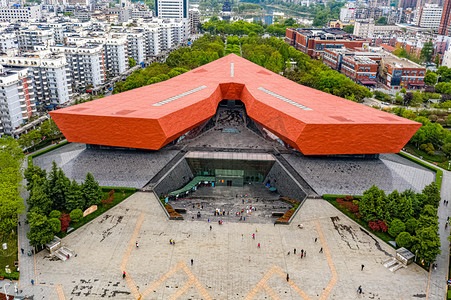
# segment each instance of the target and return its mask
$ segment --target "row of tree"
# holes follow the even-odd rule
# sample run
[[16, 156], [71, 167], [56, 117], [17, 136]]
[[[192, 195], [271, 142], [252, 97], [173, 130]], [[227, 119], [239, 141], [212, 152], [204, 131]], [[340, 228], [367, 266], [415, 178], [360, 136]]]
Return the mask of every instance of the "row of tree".
[[[422, 193], [416, 193], [411, 190], [407, 190], [401, 193], [396, 190], [386, 196], [384, 191], [374, 186], [363, 193], [363, 197], [356, 204], [363, 220], [367, 221], [372, 229], [387, 231], [395, 240], [399, 247], [406, 247], [416, 254], [419, 259], [425, 262], [430, 263], [434, 262], [438, 254], [440, 254], [440, 239], [438, 235], [438, 224], [437, 209], [441, 199], [439, 189], [435, 183], [432, 183], [423, 189]], [[384, 224], [388, 226], [380, 226]]]
[[1, 137], [0, 140], [0, 221], [0, 241], [5, 236], [16, 232], [17, 226], [18, 215], [24, 211], [23, 199], [20, 196], [20, 184], [23, 178], [22, 171], [22, 165], [25, 157], [17, 141], [11, 137]]
[[52, 119], [44, 121], [37, 129], [34, 129], [25, 134], [21, 135], [18, 142], [22, 149], [27, 149], [40, 143], [45, 140], [52, 140], [56, 137], [60, 136], [61, 132]]
[[30, 164], [26, 170], [24, 175], [27, 180], [27, 189], [30, 193], [27, 203], [29, 207], [27, 217], [30, 227], [30, 231], [27, 235], [31, 245], [36, 246], [45, 244], [51, 241], [55, 233], [66, 230], [71, 220], [76, 222], [82, 218], [84, 210], [93, 205], [101, 205], [102, 191], [92, 174], [87, 173], [85, 181], [80, 185], [74, 180], [71, 182], [65, 175], [61, 168], [58, 168], [54, 161], [50, 173], [48, 173], [37, 166]]

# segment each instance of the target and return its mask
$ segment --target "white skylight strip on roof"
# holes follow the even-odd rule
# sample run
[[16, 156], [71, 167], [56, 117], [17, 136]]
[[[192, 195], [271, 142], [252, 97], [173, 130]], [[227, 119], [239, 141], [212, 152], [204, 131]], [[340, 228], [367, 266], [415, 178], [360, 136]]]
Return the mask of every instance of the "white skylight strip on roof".
[[231, 63], [231, 77], [234, 77], [234, 63]]
[[181, 98], [193, 93], [197, 92], [206, 88], [206, 86], [204, 85], [199, 87], [183, 93], [172, 97], [162, 101], [153, 104], [153, 106], [160, 106], [166, 104], [170, 102]]
[[312, 110], [312, 109], [298, 103], [282, 96], [277, 94], [262, 87], [259, 87], [258, 89], [274, 97], [286, 102], [304, 110]]

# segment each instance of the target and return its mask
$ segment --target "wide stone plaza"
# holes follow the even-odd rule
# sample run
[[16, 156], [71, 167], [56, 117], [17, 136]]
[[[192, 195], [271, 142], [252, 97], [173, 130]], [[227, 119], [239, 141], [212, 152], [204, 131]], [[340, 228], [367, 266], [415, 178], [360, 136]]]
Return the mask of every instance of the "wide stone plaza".
[[[115, 299], [350, 299], [416, 299], [425, 297], [428, 279], [428, 273], [414, 263], [393, 273], [381, 264], [396, 253], [391, 247], [363, 230], [324, 200], [307, 199], [290, 225], [281, 225], [241, 222], [226, 222], [222, 225], [201, 220], [169, 221], [153, 193], [138, 192], [109, 211], [63, 239], [63, 243], [74, 250], [77, 255], [64, 262], [50, 259], [47, 251], [40, 251], [36, 257], [37, 284], [56, 286], [60, 284], [66, 299], [98, 299], [115, 297]], [[361, 296], [355, 292], [360, 284], [363, 290]], [[59, 299], [55, 291], [48, 299]], [[301, 249], [309, 254], [300, 259]], [[126, 270], [127, 278], [122, 278], [122, 270]], [[175, 245], [168, 244], [170, 239], [176, 241]], [[134, 242], [140, 243], [138, 249]], [[302, 223], [303, 229], [297, 227]]]

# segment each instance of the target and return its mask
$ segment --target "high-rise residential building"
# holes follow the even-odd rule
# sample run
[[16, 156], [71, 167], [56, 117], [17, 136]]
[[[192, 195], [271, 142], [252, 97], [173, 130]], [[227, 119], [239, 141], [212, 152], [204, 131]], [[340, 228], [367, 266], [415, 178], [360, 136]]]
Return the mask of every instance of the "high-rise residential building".
[[9, 7], [0, 7], [0, 21], [27, 21], [31, 19], [40, 19], [41, 17], [41, 11], [40, 6], [36, 5], [34, 6], [29, 6], [19, 7], [15, 6]]
[[400, 0], [397, 7], [405, 9], [410, 8], [415, 8], [417, 4], [417, 0]]
[[0, 65], [0, 136], [5, 135], [14, 135], [14, 130], [17, 129], [22, 124], [30, 119], [32, 115], [36, 110], [34, 95], [32, 88], [32, 80], [27, 68], [5, 68]]
[[446, 51], [443, 56], [442, 65], [443, 66], [447, 66], [445, 67], [451, 68], [451, 49], [447, 51]]
[[48, 49], [53, 53], [63, 53], [66, 58], [67, 64], [70, 70], [69, 75], [73, 89], [82, 88], [95, 88], [105, 84], [105, 65], [103, 53], [103, 45], [99, 44], [87, 45], [78, 45], [70, 44], [65, 46], [53, 46]]
[[126, 36], [117, 36], [113, 37], [107, 37], [104, 44], [104, 50], [107, 76], [110, 77], [118, 76], [124, 72], [128, 69], [127, 46], [127, 40]]
[[443, 9], [442, 16], [439, 28], [439, 33], [440, 35], [451, 36], [451, 0], [446, 0]]
[[40, 28], [33, 26], [29, 28], [24, 28], [19, 31], [18, 36], [19, 48], [22, 50], [34, 50], [34, 46], [41, 45], [51, 46], [55, 44], [54, 36], [54, 32], [53, 28]]
[[18, 48], [18, 43], [16, 37], [17, 36], [13, 33], [1, 32], [0, 35], [0, 53], [7, 53], [7, 50], [10, 49], [14, 48]]
[[0, 56], [0, 64], [4, 66], [13, 67], [27, 67], [32, 80], [32, 85], [37, 107], [42, 109], [61, 105], [69, 101], [72, 96], [71, 82], [70, 81], [66, 60], [64, 56], [51, 54], [48, 51], [44, 53], [30, 53], [27, 57], [4, 56]]
[[145, 56], [145, 47], [146, 43], [145, 39], [144, 30], [137, 30], [137, 32], [133, 32], [127, 33], [127, 53], [129, 58], [133, 58], [134, 61], [139, 64], [139, 63], [144, 62]]
[[155, 13], [157, 17], [168, 19], [180, 19], [184, 18], [185, 19], [189, 18], [188, 10], [189, 6], [188, 0], [155, 0]]
[[190, 32], [191, 34], [195, 34], [198, 33], [198, 25], [200, 22], [200, 12], [197, 10], [191, 10], [189, 11], [190, 25]]
[[417, 25], [423, 28], [438, 29], [439, 29], [442, 15], [443, 8], [438, 6], [438, 4], [425, 4], [424, 6], [419, 9], [416, 22]]

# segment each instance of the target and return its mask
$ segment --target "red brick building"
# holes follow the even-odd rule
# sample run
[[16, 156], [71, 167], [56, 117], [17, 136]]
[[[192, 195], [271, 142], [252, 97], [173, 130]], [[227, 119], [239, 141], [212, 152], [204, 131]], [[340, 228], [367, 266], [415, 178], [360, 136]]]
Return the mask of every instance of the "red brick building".
[[404, 88], [409, 89], [419, 89], [424, 87], [424, 77], [427, 69], [409, 60], [404, 58], [400, 58], [393, 55], [386, 55], [382, 58], [379, 69], [379, 74], [382, 81], [387, 88], [392, 89], [400, 89]]
[[313, 58], [317, 58], [321, 57], [326, 49], [335, 49], [348, 48], [352, 49], [357, 48], [362, 48], [370, 45], [369, 41], [357, 37], [351, 34], [349, 34], [339, 29], [334, 28], [324, 29], [304, 29], [286, 28], [286, 34], [285, 41], [292, 46]]
[[323, 56], [323, 63], [331, 68], [340, 72], [355, 82], [363, 85], [372, 86], [376, 84], [376, 79], [378, 68], [378, 62], [381, 58], [380, 55], [368, 52], [351, 51], [347, 49], [326, 49]]

